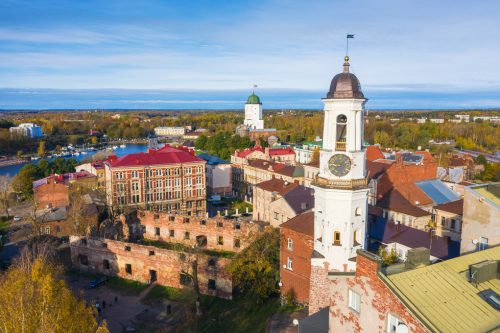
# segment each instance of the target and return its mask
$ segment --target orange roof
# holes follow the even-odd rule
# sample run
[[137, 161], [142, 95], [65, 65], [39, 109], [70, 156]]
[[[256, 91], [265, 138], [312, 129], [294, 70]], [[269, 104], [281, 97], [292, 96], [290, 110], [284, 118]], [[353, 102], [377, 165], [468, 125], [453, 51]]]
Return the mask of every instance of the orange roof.
[[374, 161], [379, 159], [383, 159], [385, 158], [379, 146], [378, 145], [374, 145], [372, 146], [367, 146], [366, 149], [366, 160], [369, 161]]
[[429, 205], [434, 203], [431, 198], [428, 197], [415, 183], [411, 182], [412, 183], [406, 183], [399, 186], [394, 187], [404, 198], [414, 205]]
[[281, 195], [283, 195], [287, 193], [295, 188], [299, 186], [299, 184], [295, 182], [290, 183], [277, 178], [272, 178], [272, 179], [257, 184], [256, 186], [266, 191], [273, 192], [277, 192]]
[[303, 234], [312, 237], [314, 236], [314, 211], [309, 211], [298, 215], [284, 223], [280, 225], [280, 228], [285, 229], [289, 229]]

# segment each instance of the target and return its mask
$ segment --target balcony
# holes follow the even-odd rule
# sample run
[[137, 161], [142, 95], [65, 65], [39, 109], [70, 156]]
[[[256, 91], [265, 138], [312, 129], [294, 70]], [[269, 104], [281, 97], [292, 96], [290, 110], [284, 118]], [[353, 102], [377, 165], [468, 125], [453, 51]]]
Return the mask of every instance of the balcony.
[[346, 151], [346, 142], [344, 141], [337, 141], [336, 144], [336, 151]]
[[329, 188], [346, 189], [350, 189], [366, 187], [368, 183], [367, 178], [355, 179], [338, 179], [334, 180], [322, 178], [317, 175], [313, 182], [313, 184], [320, 187]]

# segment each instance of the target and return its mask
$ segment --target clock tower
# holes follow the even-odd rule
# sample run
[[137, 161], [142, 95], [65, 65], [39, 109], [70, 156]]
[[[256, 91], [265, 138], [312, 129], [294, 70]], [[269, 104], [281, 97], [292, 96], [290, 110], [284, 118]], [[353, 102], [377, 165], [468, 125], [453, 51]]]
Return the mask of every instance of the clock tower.
[[349, 72], [349, 57], [346, 55], [342, 73], [338, 74], [332, 79], [330, 89], [324, 101], [324, 118], [323, 147], [320, 152], [320, 158], [319, 173], [312, 185], [315, 191], [314, 230], [314, 244], [315, 256], [312, 261], [313, 265], [322, 265], [328, 262], [328, 269], [336, 271], [351, 271], [355, 269], [355, 263], [356, 251], [366, 247], [367, 202], [368, 192], [365, 165], [364, 130], [364, 105], [367, 100], [362, 93], [359, 81], [355, 75]]

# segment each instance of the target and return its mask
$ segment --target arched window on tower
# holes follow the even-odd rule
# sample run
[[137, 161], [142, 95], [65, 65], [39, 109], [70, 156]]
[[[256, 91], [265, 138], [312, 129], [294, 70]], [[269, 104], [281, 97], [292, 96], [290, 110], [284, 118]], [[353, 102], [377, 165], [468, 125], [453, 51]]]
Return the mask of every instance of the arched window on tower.
[[333, 245], [340, 246], [341, 244], [341, 237], [340, 232], [336, 231], [334, 232]]
[[359, 236], [358, 237], [358, 232], [356, 229], [353, 234], [353, 245], [356, 246], [360, 245], [358, 238]]
[[341, 114], [342, 115], [337, 116], [336, 133], [337, 134], [336, 141], [336, 150], [339, 151], [346, 151], [346, 147], [347, 127], [347, 118], [345, 115]]

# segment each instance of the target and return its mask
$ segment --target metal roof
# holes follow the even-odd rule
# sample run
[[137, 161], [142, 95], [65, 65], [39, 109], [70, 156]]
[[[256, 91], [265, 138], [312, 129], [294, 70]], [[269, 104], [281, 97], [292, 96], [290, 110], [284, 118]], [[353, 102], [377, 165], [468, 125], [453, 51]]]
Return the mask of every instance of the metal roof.
[[500, 326], [500, 312], [482, 299], [479, 293], [490, 289], [500, 295], [500, 280], [496, 278], [476, 285], [468, 281], [468, 274], [469, 266], [486, 260], [500, 260], [500, 246], [489, 249], [469, 254], [428, 266], [392, 275], [386, 277], [390, 286], [414, 313], [418, 314], [432, 331], [441, 332], [488, 332]]
[[416, 185], [430, 198], [431, 198], [434, 204], [441, 204], [460, 199], [460, 195], [454, 192], [441, 181], [437, 179], [433, 180], [429, 180], [417, 182]]

